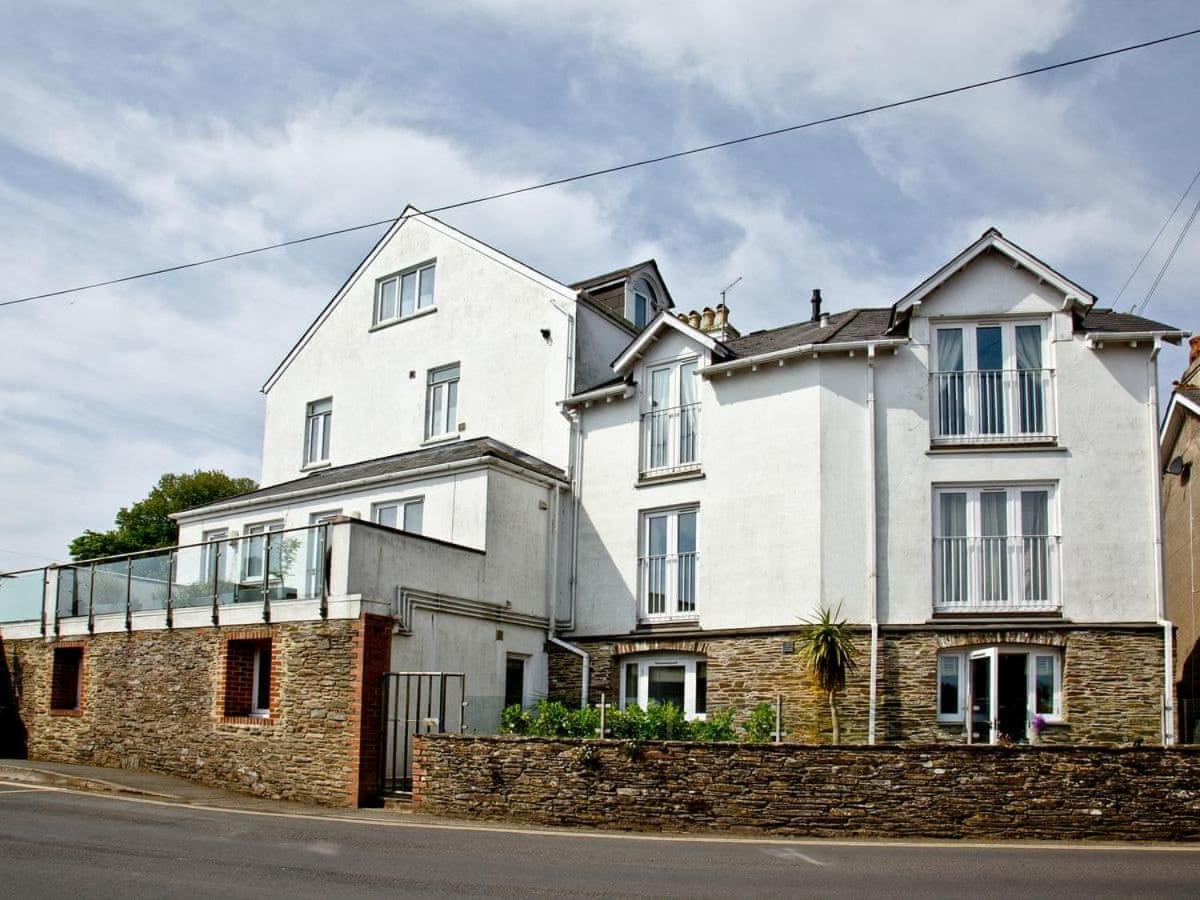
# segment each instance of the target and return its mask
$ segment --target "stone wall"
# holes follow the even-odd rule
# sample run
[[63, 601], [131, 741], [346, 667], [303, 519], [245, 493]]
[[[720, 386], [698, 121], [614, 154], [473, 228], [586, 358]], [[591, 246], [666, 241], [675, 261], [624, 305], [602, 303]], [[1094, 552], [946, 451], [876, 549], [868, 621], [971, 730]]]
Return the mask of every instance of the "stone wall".
[[[878, 668], [877, 741], [890, 743], [965, 742], [964, 727], [937, 723], [937, 653], [943, 649], [992, 644], [1048, 645], [1062, 650], [1065, 722], [1049, 727], [1042, 737], [1045, 743], [1081, 743], [1159, 742], [1161, 738], [1162, 634], [1158, 628], [1061, 628], [1029, 629], [881, 630]], [[708, 659], [708, 709], [733, 708], [740, 722], [756, 704], [782, 696], [785, 740], [815, 743], [828, 740], [831, 729], [827, 698], [811, 684], [795, 651], [800, 639], [799, 631], [749, 634], [704, 634], [682, 637], [602, 639], [571, 639], [591, 655], [590, 702], [598, 704], [602, 690], [611, 701], [619, 696], [619, 660], [627, 654], [661, 651], [702, 654]], [[869, 633], [858, 633], [859, 663], [838, 699], [843, 743], [866, 743], [869, 701]], [[577, 706], [580, 691], [581, 661], [574, 655], [552, 646], [550, 658], [549, 696]]]
[[[266, 797], [348, 807], [372, 799], [378, 765], [372, 753], [364, 753], [364, 729], [378, 729], [378, 676], [381, 646], [385, 669], [391, 631], [369, 616], [362, 620], [315, 621], [243, 627], [205, 628], [101, 634], [59, 642], [38, 640], [6, 641], [3, 648], [31, 759], [152, 770]], [[237, 664], [228, 667], [230, 647], [270, 639], [272, 682], [269, 717], [257, 719], [226, 708], [227, 678], [240, 677]], [[84, 671], [80, 708], [72, 713], [51, 709], [50, 697], [54, 647], [68, 644], [84, 648]]]
[[1200, 840], [1200, 748], [1000, 747], [935, 746], [834, 748], [809, 746], [623, 742], [425, 735], [415, 739], [413, 811], [447, 816], [644, 831], [707, 831], [836, 837], [1172, 840]]

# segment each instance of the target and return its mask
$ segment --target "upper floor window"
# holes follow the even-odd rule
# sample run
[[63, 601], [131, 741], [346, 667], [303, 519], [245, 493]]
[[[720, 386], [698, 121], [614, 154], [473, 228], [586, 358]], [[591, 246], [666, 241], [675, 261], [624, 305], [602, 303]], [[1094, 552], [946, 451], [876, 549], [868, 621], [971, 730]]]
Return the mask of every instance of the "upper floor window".
[[937, 489], [934, 499], [934, 603], [938, 612], [1054, 610], [1061, 606], [1058, 594], [1058, 538], [1054, 520], [1052, 485], [1016, 485], [992, 487], [958, 487]]
[[225, 566], [224, 556], [228, 551], [228, 547], [221, 544], [228, 539], [228, 532], [226, 528], [217, 529], [204, 531], [202, 535], [203, 544], [201, 548], [201, 572], [206, 584], [215, 585], [222, 579]]
[[332, 397], [307, 403], [303, 462], [305, 466], [329, 460], [331, 422], [332, 416]]
[[934, 443], [992, 443], [1048, 441], [1055, 439], [1052, 371], [1046, 363], [1048, 325], [1044, 322], [1015, 322], [956, 324], [935, 327], [931, 359], [932, 438]]
[[648, 372], [649, 391], [646, 397], [647, 408], [642, 415], [642, 444], [640, 470], [642, 474], [661, 474], [698, 467], [699, 433], [698, 360], [693, 358], [666, 365], [651, 367]]
[[697, 614], [697, 508], [684, 508], [643, 513], [641, 524], [640, 592], [642, 602], [641, 619], [694, 619]]
[[245, 528], [245, 547], [243, 559], [243, 577], [246, 581], [263, 579], [265, 566], [268, 575], [277, 579], [283, 576], [283, 543], [278, 534], [283, 531], [284, 525], [282, 521], [275, 522], [250, 525]]
[[374, 316], [374, 323], [379, 324], [408, 317], [434, 307], [435, 297], [435, 263], [429, 263], [377, 280], [376, 285]]
[[630, 318], [638, 329], [645, 327], [653, 317], [658, 307], [656, 294], [648, 279], [641, 277], [634, 281], [632, 291], [632, 306]]
[[389, 527], [417, 534], [422, 534], [423, 522], [423, 497], [404, 501], [392, 501], [376, 504], [373, 510], [373, 518], [376, 523]]
[[458, 389], [460, 373], [460, 365], [454, 364], [430, 370], [428, 374], [426, 405], [426, 439], [456, 433], [458, 423]]

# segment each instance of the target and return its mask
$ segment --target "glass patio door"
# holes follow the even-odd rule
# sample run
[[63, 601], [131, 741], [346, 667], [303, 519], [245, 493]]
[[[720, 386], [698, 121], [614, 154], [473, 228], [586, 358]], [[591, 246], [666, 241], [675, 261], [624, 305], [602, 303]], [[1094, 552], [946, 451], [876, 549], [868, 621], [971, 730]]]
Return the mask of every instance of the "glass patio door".
[[306, 534], [308, 550], [306, 564], [305, 597], [310, 598], [321, 596], [325, 580], [326, 556], [328, 533], [328, 528], [323, 527], [339, 516], [340, 510], [327, 513], [314, 514], [310, 516], [310, 527]]
[[968, 744], [992, 744], [996, 742], [997, 733], [995, 717], [998, 705], [996, 672], [997, 668], [998, 648], [970, 652], [968, 662], [968, 686], [967, 707], [969, 719]]

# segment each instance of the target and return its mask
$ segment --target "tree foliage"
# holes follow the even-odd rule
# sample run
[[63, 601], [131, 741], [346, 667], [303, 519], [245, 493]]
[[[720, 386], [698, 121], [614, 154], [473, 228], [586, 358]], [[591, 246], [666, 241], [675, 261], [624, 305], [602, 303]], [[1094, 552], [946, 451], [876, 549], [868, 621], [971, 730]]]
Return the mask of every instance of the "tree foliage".
[[147, 550], [174, 545], [178, 540], [178, 527], [170, 514], [217, 501], [256, 489], [257, 485], [252, 479], [232, 477], [220, 471], [212, 470], [179, 474], [165, 473], [145, 498], [119, 510], [115, 515], [115, 528], [102, 532], [88, 530], [71, 541], [69, 551], [73, 559], [78, 560]]
[[799, 649], [802, 662], [816, 686], [827, 694], [831, 717], [833, 744], [840, 744], [840, 725], [837, 702], [837, 692], [845, 687], [847, 674], [856, 668], [857, 651], [851, 626], [841, 616], [840, 604], [836, 612], [823, 607], [813, 619], [805, 620]]

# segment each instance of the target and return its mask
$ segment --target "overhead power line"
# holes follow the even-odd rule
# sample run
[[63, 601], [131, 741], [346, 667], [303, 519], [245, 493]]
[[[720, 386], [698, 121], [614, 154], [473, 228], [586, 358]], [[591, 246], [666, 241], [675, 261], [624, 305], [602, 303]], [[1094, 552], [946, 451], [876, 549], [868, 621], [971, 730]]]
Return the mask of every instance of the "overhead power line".
[[[1200, 180], [1200, 170], [1197, 170], [1186, 189], [1180, 196], [1177, 202], [1140, 259], [1112, 301], [1112, 305], [1115, 309], [1118, 302], [1152, 251], [1197, 181]], [[1138, 304], [1134, 304], [1131, 310]]]
[[1198, 200], [1185, 224], [1182, 228], [1171, 250], [1155, 278], [1150, 288], [1143, 299], [1132, 312], [1139, 315], [1143, 312], [1154, 295], [1162, 279], [1172, 263], [1178, 250], [1186, 237], [1200, 210], [1200, 200]]
[[[1134, 44], [954, 87], [778, 128], [551, 180], [418, 211], [414, 215], [444, 212], [672, 160], [877, 113], [1086, 63], [1199, 35], [1198, 28]], [[134, 281], [324, 239], [397, 222], [401, 215], [267, 245], [64, 289], [16, 298], [0, 302], [0, 308]]]

